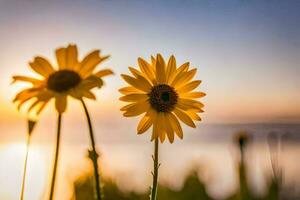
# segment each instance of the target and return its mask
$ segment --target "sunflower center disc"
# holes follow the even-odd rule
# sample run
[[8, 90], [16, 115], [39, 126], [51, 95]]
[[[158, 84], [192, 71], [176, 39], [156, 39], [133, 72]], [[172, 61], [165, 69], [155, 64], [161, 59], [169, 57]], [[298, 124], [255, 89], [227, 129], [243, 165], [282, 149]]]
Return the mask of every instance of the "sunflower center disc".
[[80, 83], [81, 79], [81, 78], [78, 73], [75, 72], [70, 70], [60, 70], [50, 75], [47, 82], [47, 88], [54, 91], [59, 92], [65, 92], [72, 88], [76, 86]]
[[165, 84], [159, 84], [161, 85], [154, 86], [149, 94], [150, 99], [150, 103], [151, 105], [156, 111], [161, 112], [171, 112], [174, 108], [177, 103], [178, 97], [177, 93], [176, 92], [173, 87], [170, 86]]

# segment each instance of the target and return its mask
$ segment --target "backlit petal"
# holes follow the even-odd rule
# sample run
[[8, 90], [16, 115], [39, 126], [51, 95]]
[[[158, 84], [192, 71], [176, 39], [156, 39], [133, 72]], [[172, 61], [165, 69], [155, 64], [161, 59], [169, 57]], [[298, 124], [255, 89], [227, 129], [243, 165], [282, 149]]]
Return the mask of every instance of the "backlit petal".
[[80, 63], [80, 67], [79, 72], [83, 77], [87, 77], [90, 76], [98, 64], [99, 64], [103, 61], [109, 58], [109, 56], [100, 57], [100, 51], [98, 50], [96, 50], [87, 55]]
[[178, 88], [175, 89], [179, 92], [177, 93], [186, 93], [191, 91], [198, 87], [201, 83], [201, 81], [199, 80], [195, 80], [197, 81], [193, 81], [189, 83]]
[[112, 70], [108, 69], [105, 69], [101, 70], [95, 73], [94, 76], [97, 76], [95, 77], [101, 78], [108, 75], [113, 75], [114, 73]]
[[189, 110], [185, 112], [194, 120], [201, 121], [202, 120], [200, 116], [196, 113], [198, 111], [193, 110]]
[[151, 141], [152, 141], [158, 138], [160, 134], [161, 129], [160, 131], [159, 126], [159, 120], [160, 118], [158, 112], [157, 115], [155, 119], [154, 118], [152, 133]]
[[174, 134], [172, 126], [169, 119], [170, 118], [168, 113], [164, 113], [164, 128], [167, 134], [168, 138], [171, 144], [172, 143], [174, 142]]
[[154, 85], [155, 82], [155, 75], [154, 71], [152, 67], [148, 62], [141, 58], [138, 58], [138, 63], [141, 70], [146, 76]]
[[201, 98], [207, 95], [203, 92], [192, 92], [190, 93], [186, 93], [179, 95], [183, 98]]
[[29, 64], [34, 71], [42, 76], [46, 78], [55, 71], [49, 62], [45, 59], [41, 57], [35, 57], [34, 61], [30, 63]]
[[138, 125], [137, 130], [138, 134], [141, 134], [145, 132], [152, 126], [153, 122], [153, 121], [155, 118], [156, 113], [150, 108], [140, 121]]
[[177, 117], [183, 122], [187, 125], [194, 128], [196, 127], [193, 121], [190, 116], [183, 111], [177, 108], [176, 108], [173, 110]]
[[96, 100], [96, 96], [90, 91], [86, 91], [86, 89], [83, 93], [83, 96], [87, 98], [92, 100]]
[[129, 102], [133, 102], [144, 101], [150, 98], [149, 97], [147, 94], [131, 94], [121, 97], [120, 98], [121, 101]]
[[119, 92], [125, 95], [136, 93], [145, 93], [143, 91], [139, 90], [134, 87], [130, 86], [126, 87], [124, 87], [120, 89], [119, 88]]
[[70, 45], [67, 47], [66, 60], [66, 69], [72, 70], [73, 69], [78, 65], [78, 55], [77, 46], [75, 45]]
[[60, 48], [55, 51], [55, 52], [58, 65], [60, 70], [66, 69], [67, 67], [67, 48]]
[[132, 67], [128, 67], [131, 73], [137, 78], [139, 76], [143, 76], [143, 74], [139, 71], [136, 69]]
[[174, 56], [172, 55], [169, 59], [167, 66], [166, 73], [166, 79], [167, 83], [170, 83], [170, 77], [172, 77], [175, 72], [176, 74], [176, 60]]
[[178, 137], [182, 139], [183, 137], [183, 132], [180, 124], [178, 120], [175, 116], [174, 114], [170, 113], [169, 114], [169, 119], [173, 129], [174, 130]]
[[13, 76], [12, 79], [13, 77], [13, 82], [11, 83], [15, 83], [16, 81], [20, 81], [32, 83], [33, 85], [37, 85], [42, 84], [43, 81], [38, 79], [25, 76]]
[[157, 54], [156, 63], [156, 78], [158, 83], [161, 84], [166, 83], [166, 66], [165, 62], [163, 58], [160, 54]]
[[123, 115], [126, 117], [131, 117], [139, 115], [147, 111], [150, 107], [149, 103], [145, 101], [146, 102], [141, 102], [135, 103], [128, 107], [127, 107], [126, 111]]
[[152, 87], [151, 85], [144, 77], [140, 76], [138, 78], [134, 78], [130, 76], [126, 75], [122, 75], [124, 74], [121, 75], [124, 80], [129, 84], [138, 89], [143, 91], [148, 92], [150, 91]]
[[179, 98], [177, 104], [178, 107], [183, 110], [192, 110], [190, 109], [198, 110], [200, 112], [204, 106], [201, 102], [195, 100], [189, 99], [187, 99]]
[[178, 88], [190, 81], [195, 75], [197, 71], [197, 69], [193, 69], [187, 72], [183, 72], [177, 75], [172, 82], [171, 85], [172, 86], [176, 88]]

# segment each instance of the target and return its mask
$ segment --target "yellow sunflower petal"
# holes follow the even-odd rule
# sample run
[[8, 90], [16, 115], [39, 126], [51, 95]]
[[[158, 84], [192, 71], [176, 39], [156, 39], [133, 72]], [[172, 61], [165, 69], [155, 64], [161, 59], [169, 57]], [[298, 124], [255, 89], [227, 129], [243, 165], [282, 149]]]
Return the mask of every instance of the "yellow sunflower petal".
[[180, 124], [178, 120], [173, 113], [169, 113], [169, 119], [172, 127], [175, 132], [179, 138], [183, 139], [183, 132]]
[[137, 103], [133, 103], [126, 105], [120, 108], [120, 111], [125, 111], [129, 108], [135, 105]]
[[43, 81], [38, 79], [25, 76], [13, 76], [12, 79], [13, 77], [13, 82], [11, 83], [15, 83], [16, 81], [20, 81], [32, 83], [33, 85], [37, 85], [42, 84]]
[[22, 106], [27, 102], [30, 100], [32, 100], [32, 98], [25, 98], [27, 99], [23, 99], [19, 101], [18, 100], [17, 109], [20, 110], [21, 110]]
[[41, 91], [37, 96], [36, 94], [37, 100], [37, 101], [31, 105], [31, 106], [28, 111], [29, 112], [33, 111], [36, 115], [39, 115], [44, 108], [53, 96], [53, 93], [51, 91], [45, 90], [46, 91]]
[[79, 72], [82, 76], [89, 76], [91, 73], [101, 61], [100, 52], [99, 50], [96, 50], [87, 55], [80, 63], [80, 67]]
[[16, 95], [13, 101], [14, 102], [18, 101], [22, 101], [22, 100], [34, 97], [43, 89], [39, 88], [29, 88], [24, 90], [23, 90]]
[[173, 111], [178, 118], [187, 125], [194, 128], [196, 127], [193, 121], [190, 116], [183, 111], [177, 108], [176, 107]]
[[29, 64], [34, 71], [42, 76], [47, 78], [48, 76], [54, 72], [55, 72], [55, 71], [49, 62], [49, 61], [44, 58], [40, 57], [35, 57], [34, 61], [29, 63]]
[[55, 94], [51, 91], [47, 90], [42, 90], [44, 91], [39, 92], [36, 96], [38, 100], [43, 101], [49, 101], [54, 95]]
[[169, 59], [167, 66], [166, 73], [166, 79], [167, 83], [171, 83], [169, 82], [170, 80], [170, 76], [171, 78], [173, 74], [176, 73], [176, 60], [174, 56], [172, 55]]
[[151, 65], [146, 61], [142, 58], [138, 58], [138, 63], [141, 70], [152, 83], [154, 84], [155, 82], [154, 83], [155, 78], [155, 74], [153, 69]]
[[187, 93], [181, 94], [181, 97], [184, 98], [201, 98], [207, 95], [203, 92], [190, 92], [192, 93]]
[[159, 113], [161, 112], [157, 113], [156, 114], [156, 118], [154, 119], [153, 128], [152, 136], [151, 141], [152, 141], [160, 137], [161, 134], [164, 134], [163, 123], [163, 113]]
[[147, 101], [145, 100], [149, 99], [149, 96], [146, 94], [131, 94], [121, 97], [120, 98], [121, 101], [130, 102]]
[[146, 92], [150, 92], [150, 91], [152, 87], [151, 85], [144, 77], [140, 76], [136, 78], [134, 78], [130, 76], [122, 74], [123, 75], [121, 75], [124, 80], [129, 84], [138, 89]]
[[96, 96], [90, 91], [84, 91], [83, 94], [83, 96], [89, 99], [96, 100]]
[[197, 69], [193, 69], [187, 72], [183, 72], [177, 75], [172, 82], [171, 85], [172, 86], [175, 88], [178, 88], [190, 81], [195, 75], [197, 71]]
[[87, 77], [91, 75], [91, 74], [94, 70], [98, 64], [99, 64], [105, 60], [109, 58], [109, 56], [100, 57], [100, 51], [98, 50], [96, 50], [87, 55], [80, 63], [80, 67], [79, 72], [83, 77]]
[[178, 93], [186, 93], [191, 91], [198, 87], [201, 83], [201, 80], [195, 80], [197, 81], [193, 81], [185, 85], [181, 86], [181, 87], [176, 89]]
[[159, 113], [157, 113], [157, 115], [155, 119], [154, 118], [152, 133], [151, 141], [155, 140], [156, 139], [160, 136], [160, 132], [161, 130], [159, 128]]
[[170, 74], [168, 81], [168, 83], [171, 83], [173, 81], [177, 74], [181, 74], [180, 73], [188, 71], [189, 66], [189, 62], [187, 62], [185, 63], [178, 68], [178, 69], [176, 68], [175, 72]]
[[145, 132], [152, 126], [153, 122], [153, 121], [155, 118], [156, 113], [150, 108], [144, 116], [140, 121], [137, 128], [137, 133], [140, 134], [141, 134]]
[[119, 88], [119, 92], [125, 95], [136, 93], [144, 93], [144, 92], [135, 88], [131, 86], [127, 86], [129, 87], [124, 87], [120, 89]]
[[166, 132], [163, 132], [159, 134], [159, 137], [162, 144], [165, 140], [166, 136]]
[[187, 62], [183, 64], [176, 70], [176, 74], [188, 71], [190, 64], [191, 63]]
[[156, 60], [154, 56], [151, 56], [151, 64], [152, 70], [154, 71], [154, 75], [156, 72]]
[[56, 106], [56, 110], [60, 113], [61, 113], [65, 112], [67, 105], [67, 96], [63, 95], [58, 95], [54, 98], [56, 98], [55, 104]]
[[74, 68], [78, 63], [78, 55], [77, 46], [75, 45], [69, 45], [67, 49], [67, 69], [71, 69], [70, 70], [74, 69]]
[[67, 48], [60, 48], [55, 51], [57, 62], [60, 70], [66, 69], [71, 70], [73, 70], [78, 67], [78, 50], [76, 45], [69, 44]]
[[91, 76], [87, 78], [82, 81], [81, 82], [77, 87], [77, 89], [84, 90], [89, 90], [96, 87], [101, 88], [103, 86], [103, 82], [102, 79], [95, 76]]
[[160, 54], [157, 54], [156, 63], [156, 78], [158, 83], [161, 84], [166, 83], [166, 66], [165, 62], [163, 58]]
[[131, 117], [139, 115], [147, 111], [150, 107], [149, 103], [145, 101], [143, 102], [141, 102], [135, 103], [129, 107], [127, 107], [126, 111], [123, 115], [126, 117]]
[[198, 111], [193, 110], [189, 110], [185, 112], [194, 120], [199, 121], [201, 121], [202, 120], [200, 116], [196, 113]]
[[105, 69], [101, 70], [95, 73], [94, 76], [97, 76], [95, 77], [101, 78], [108, 75], [113, 75], [114, 73], [112, 70], [108, 69]]
[[44, 101], [40, 106], [37, 111], [36, 114], [39, 115], [48, 103], [50, 101]]
[[67, 67], [67, 49], [65, 48], [60, 48], [55, 51], [55, 52], [58, 65], [60, 70], [68, 68]]
[[18, 93], [14, 99], [13, 102], [17, 102], [17, 109], [20, 110], [23, 105], [24, 104], [30, 100], [31, 100], [38, 97], [39, 95], [42, 91], [41, 89], [34, 88], [30, 88], [25, 90], [24, 90]]
[[28, 109], [27, 112], [30, 113], [33, 109], [37, 107], [39, 103], [43, 102], [37, 99], [38, 100], [34, 101]]
[[86, 91], [82, 89], [81, 89], [78, 87], [70, 89], [70, 91], [68, 92], [73, 98], [78, 99], [80, 100], [83, 96], [83, 91]]
[[128, 67], [131, 73], [137, 78], [139, 76], [143, 76], [143, 74], [139, 71], [136, 69], [132, 67]]
[[183, 110], [189, 110], [193, 109], [201, 111], [204, 106], [201, 102], [195, 100], [189, 99], [187, 99], [179, 98], [177, 104], [178, 107]]
[[172, 126], [169, 119], [170, 118], [168, 113], [164, 113], [164, 128], [167, 134], [168, 138], [171, 144], [172, 143], [174, 142], [174, 134]]

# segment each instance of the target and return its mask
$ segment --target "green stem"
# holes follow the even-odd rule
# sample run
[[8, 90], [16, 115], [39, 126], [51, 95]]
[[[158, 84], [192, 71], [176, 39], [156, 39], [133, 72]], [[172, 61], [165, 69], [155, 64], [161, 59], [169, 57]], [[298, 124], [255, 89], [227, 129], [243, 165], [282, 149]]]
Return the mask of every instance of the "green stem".
[[159, 166], [158, 161], [159, 141], [158, 139], [155, 140], [154, 151], [154, 155], [153, 159], [154, 163], [153, 180], [153, 182], [151, 194], [151, 200], [156, 200], [157, 193], [158, 181], [158, 170]]
[[25, 161], [24, 166], [23, 175], [21, 189], [20, 200], [23, 200], [24, 198], [25, 185], [26, 179], [27, 164], [29, 151], [30, 141], [30, 136], [27, 136], [26, 151]]
[[90, 139], [91, 141], [92, 151], [90, 155], [90, 157], [93, 163], [94, 169], [94, 175], [95, 179], [96, 187], [97, 200], [101, 200], [102, 198], [101, 194], [100, 177], [98, 170], [98, 164], [97, 160], [98, 156], [96, 149], [95, 141], [93, 131], [91, 119], [86, 105], [84, 101], [82, 100], [81, 100], [86, 116], [89, 128]]
[[58, 115], [57, 128], [57, 135], [56, 144], [55, 157], [53, 170], [52, 177], [51, 188], [50, 193], [49, 200], [52, 200], [54, 195], [55, 182], [56, 178], [57, 169], [59, 153], [60, 141], [61, 126], [62, 116], [61, 114]]

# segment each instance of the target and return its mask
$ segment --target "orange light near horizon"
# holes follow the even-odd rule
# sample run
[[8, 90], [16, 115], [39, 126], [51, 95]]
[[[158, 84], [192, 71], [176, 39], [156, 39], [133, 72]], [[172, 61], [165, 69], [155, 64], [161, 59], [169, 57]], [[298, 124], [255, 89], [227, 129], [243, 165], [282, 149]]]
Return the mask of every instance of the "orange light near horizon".
[[[20, 194], [21, 184], [23, 172], [25, 154], [26, 152], [26, 147], [25, 143], [14, 143], [5, 145], [0, 148], [0, 186], [0, 199], [18, 199]], [[43, 194], [46, 181], [46, 163], [44, 158], [40, 150], [37, 147], [33, 146], [30, 149], [28, 160], [27, 176], [25, 190], [25, 199], [36, 200], [40, 199]]]

